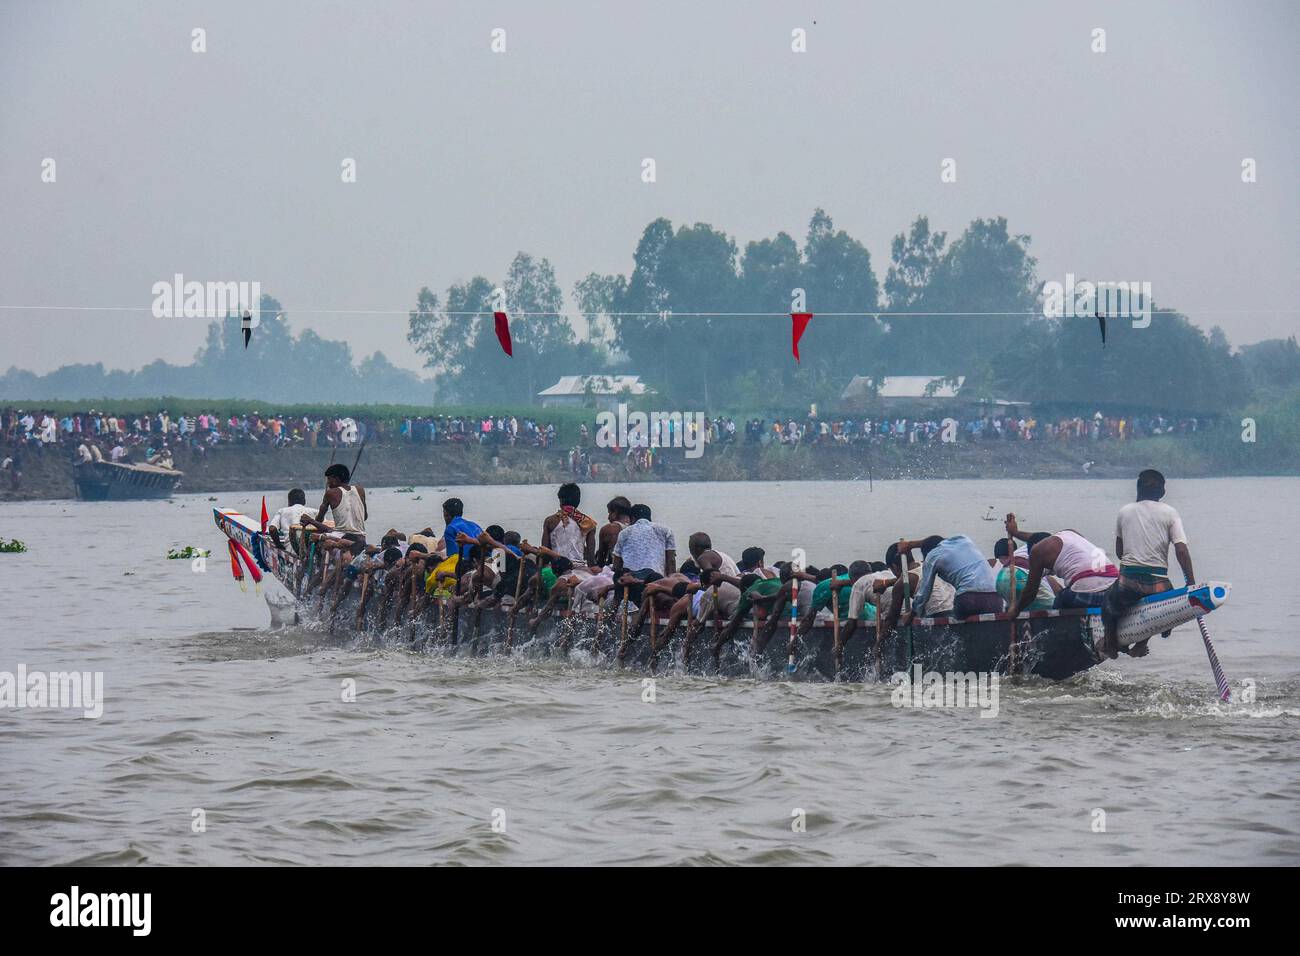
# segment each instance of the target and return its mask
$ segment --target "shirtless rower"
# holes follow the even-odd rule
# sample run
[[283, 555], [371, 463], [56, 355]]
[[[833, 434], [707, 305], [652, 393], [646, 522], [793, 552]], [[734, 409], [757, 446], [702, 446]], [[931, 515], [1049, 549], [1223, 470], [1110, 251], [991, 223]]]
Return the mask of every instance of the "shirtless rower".
[[603, 567], [612, 564], [613, 550], [621, 531], [632, 523], [631, 511], [632, 505], [629, 499], [623, 496], [616, 496], [607, 503], [607, 523], [599, 529], [597, 551], [591, 567]]
[[[685, 655], [689, 659], [690, 649], [699, 631], [710, 620], [715, 620], [715, 630], [721, 632], [724, 620], [732, 615], [742, 595], [735, 583], [741, 574], [738, 564], [728, 554], [714, 548], [710, 537], [707, 532], [699, 531], [692, 534], [688, 540], [688, 548], [692, 560], [698, 568], [697, 577], [713, 570], [723, 573], [708, 586], [691, 588], [692, 597], [686, 637]], [[662, 639], [655, 642], [661, 647], [671, 638], [676, 622]]]
[[1101, 607], [1107, 590], [1118, 577], [1118, 571], [1103, 549], [1093, 544], [1073, 529], [1067, 529], [1048, 534], [1021, 532], [1013, 512], [1004, 519], [1008, 537], [1023, 540], [1030, 544], [1028, 575], [1008, 613], [1015, 616], [1039, 600], [1040, 583], [1046, 574], [1054, 575], [1065, 584], [1055, 596], [1052, 606], [1058, 610], [1064, 609]]
[[657, 652], [667, 644], [676, 628], [689, 612], [691, 604], [700, 589], [700, 569], [693, 559], [688, 559], [676, 570], [644, 586], [641, 604], [634, 623], [629, 629], [628, 647], [634, 637], [639, 637], [645, 618], [652, 614], [657, 618], [666, 611], [669, 615], [665, 630], [660, 634], [655, 626], [651, 627], [650, 664], [652, 671], [656, 665]]
[[[670, 642], [683, 617], [689, 619], [683, 650], [683, 661], [689, 663], [694, 642], [707, 617], [704, 607], [704, 591], [725, 585], [736, 590], [736, 599], [728, 605], [728, 597], [719, 602], [720, 607], [727, 607], [728, 622], [736, 617], [736, 608], [744, 601], [744, 591], [749, 585], [747, 578], [758, 579], [777, 578], [777, 570], [764, 566], [765, 551], [758, 547], [748, 547], [742, 553], [741, 560], [735, 563], [736, 573], [728, 573], [726, 562], [731, 560], [724, 553], [713, 551], [710, 546], [708, 553], [717, 556], [716, 562], [711, 556], [707, 561], [708, 567], [702, 569], [697, 565], [696, 580], [680, 589], [676, 596], [691, 598], [684, 604], [674, 604], [665, 629], [660, 634], [652, 650], [652, 665], [658, 651]], [[706, 585], [700, 582], [702, 577], [708, 577], [710, 583]], [[718, 631], [720, 637], [725, 625]], [[710, 598], [709, 609], [714, 603]]]

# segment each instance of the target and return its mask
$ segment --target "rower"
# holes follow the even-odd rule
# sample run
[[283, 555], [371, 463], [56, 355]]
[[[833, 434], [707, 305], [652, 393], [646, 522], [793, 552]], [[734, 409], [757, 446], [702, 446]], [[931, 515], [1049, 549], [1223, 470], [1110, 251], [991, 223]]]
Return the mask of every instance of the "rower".
[[[915, 594], [919, 586], [921, 575], [920, 567], [912, 555], [910, 547], [900, 551], [898, 544], [891, 544], [885, 554], [885, 564], [890, 574], [890, 579], [875, 582], [874, 587], [879, 595], [877, 602], [877, 613], [882, 619], [882, 632], [887, 633], [892, 631], [904, 611], [911, 615], [911, 608], [903, 609], [903, 593]], [[952, 615], [956, 596], [955, 588], [937, 574], [933, 579], [930, 598], [920, 613], [925, 617], [944, 617]], [[905, 558], [908, 566], [908, 576], [905, 583], [902, 574], [902, 565]], [[901, 542], [909, 545], [913, 542]]]
[[959, 619], [982, 613], [1001, 613], [1006, 607], [996, 588], [996, 580], [987, 560], [970, 538], [962, 534], [946, 538], [939, 535], [932, 535], [925, 538], [900, 542], [900, 549], [906, 551], [919, 546], [923, 559], [921, 578], [909, 612], [920, 614], [927, 604], [936, 578], [942, 579], [954, 588], [956, 595], [953, 606], [953, 616]]
[[[1101, 614], [1105, 631], [1103, 650], [1113, 660], [1118, 654], [1118, 619], [1148, 595], [1172, 590], [1173, 584], [1168, 578], [1167, 557], [1172, 545], [1188, 586], [1195, 582], [1192, 560], [1180, 516], [1174, 508], [1161, 500], [1165, 494], [1165, 478], [1160, 472], [1148, 468], [1137, 476], [1137, 500], [1122, 507], [1117, 517], [1115, 550], [1119, 558], [1119, 576], [1105, 593]], [[1148, 652], [1147, 641], [1142, 640], [1124, 650], [1132, 656], [1143, 656]]]
[[[1012, 599], [1012, 571], [1015, 576], [1014, 590], [1016, 595], [1024, 595], [1029, 573], [1029, 553], [1036, 541], [1049, 536], [1044, 532], [1040, 532], [1037, 539], [1033, 536], [1024, 544], [1013, 550], [1007, 537], [1000, 537], [994, 541], [993, 556], [988, 563], [995, 572], [998, 593], [1010, 607]], [[1061, 589], [1061, 584], [1055, 576], [1045, 575], [1040, 583], [1036, 597], [1023, 609], [1032, 610], [1051, 610], [1056, 593]]]
[[850, 606], [853, 584], [872, 572], [869, 562], [858, 560], [853, 562], [847, 567], [841, 564], [834, 565], [816, 585], [808, 605], [803, 611], [797, 634], [801, 639], [812, 629], [819, 611], [832, 606], [832, 588], [838, 584], [839, 592], [838, 609], [841, 622], [847, 619]]
[[739, 578], [741, 572], [736, 562], [727, 554], [713, 548], [711, 537], [705, 532], [699, 531], [692, 534], [688, 540], [688, 549], [700, 572], [718, 570], [723, 574], [711, 588], [701, 590], [695, 604], [695, 621], [700, 624], [715, 617], [721, 630], [721, 618], [729, 618], [733, 615], [741, 597], [741, 590], [732, 582]]
[[268, 523], [268, 530], [272, 539], [278, 547], [284, 548], [293, 527], [301, 524], [301, 517], [310, 510], [306, 505], [305, 491], [300, 488], [294, 488], [289, 491], [287, 499], [288, 505], [277, 510]]
[[763, 651], [774, 635], [781, 620], [785, 618], [785, 612], [790, 596], [790, 584], [792, 580], [797, 581], [796, 608], [805, 608], [810, 604], [817, 584], [823, 577], [823, 572], [812, 565], [798, 570], [790, 563], [779, 564], [780, 570], [780, 579], [786, 586], [779, 589], [772, 597], [772, 605], [767, 614], [767, 623], [761, 631], [756, 627], [751, 640], [751, 653], [757, 654]]
[[879, 611], [880, 596], [887, 588], [886, 582], [892, 582], [895, 576], [882, 561], [869, 562], [869, 571], [856, 578], [850, 591], [847, 617], [840, 629], [838, 643], [832, 646], [837, 672], [843, 668], [843, 650], [856, 631], [859, 621], [874, 621]]
[[613, 548], [614, 579], [617, 584], [628, 589], [628, 598], [636, 607], [640, 602], [644, 585], [676, 570], [676, 542], [672, 531], [668, 527], [653, 522], [651, 509], [646, 504], [636, 504], [629, 510], [633, 522], [620, 532]]
[[1118, 571], [1105, 552], [1071, 528], [1049, 534], [1021, 532], [1013, 512], [1006, 516], [1005, 524], [1008, 537], [1026, 541], [1029, 547], [1027, 576], [1009, 612], [1013, 617], [1026, 609], [1040, 609], [1043, 599], [1041, 584], [1045, 574], [1051, 573], [1064, 582], [1064, 587], [1056, 593], [1050, 605], [1054, 610], [1101, 607], [1107, 590], [1118, 577]]
[[578, 484], [570, 482], [560, 486], [557, 495], [560, 506], [559, 510], [545, 519], [543, 526], [541, 545], [554, 550], [571, 561], [575, 571], [585, 572], [595, 561], [597, 524], [594, 520], [577, 509], [581, 499], [581, 490]]
[[607, 503], [607, 523], [599, 529], [597, 552], [592, 565], [598, 567], [609, 566], [612, 562], [612, 552], [621, 531], [632, 523], [631, 512], [631, 502], [626, 497], [616, 496]]
[[560, 505], [559, 510], [545, 519], [542, 532], [541, 547], [545, 553], [555, 557], [566, 557], [573, 568], [556, 582], [545, 605], [540, 609], [538, 618], [546, 617], [561, 598], [570, 598], [573, 588], [593, 574], [591, 568], [596, 558], [596, 536], [597, 526], [596, 521], [578, 510], [581, 499], [581, 491], [578, 484], [570, 482], [560, 486], [557, 494]]
[[[452, 497], [441, 503], [445, 528], [443, 536], [446, 557], [456, 555], [458, 559], [456, 569], [456, 583], [452, 593], [459, 592], [461, 578], [470, 568], [471, 553], [474, 546], [473, 541], [478, 539], [484, 530], [481, 526], [463, 517], [464, 506], [461, 499]], [[471, 540], [468, 544], [457, 540], [459, 534]]]
[[[693, 559], [688, 559], [679, 569], [644, 586], [642, 603], [628, 633], [633, 636], [639, 636], [644, 621], [651, 613], [657, 617], [663, 610], [670, 613], [670, 628], [662, 639], [657, 639], [652, 646], [652, 652], [658, 647], [664, 646], [679, 622], [685, 616], [695, 594], [700, 593], [699, 586], [700, 569]], [[656, 636], [652, 629], [652, 638]]]
[[[739, 588], [742, 594], [729, 621], [716, 637], [712, 650], [715, 665], [719, 660], [722, 648], [733, 639], [739, 628], [752, 609], [755, 617], [751, 647], [755, 653], [759, 650], [759, 611], [765, 612], [769, 620], [775, 612], [770, 608], [779, 596], [788, 595], [788, 577], [784, 577], [787, 565], [779, 564], [776, 568], [759, 567], [745, 572], [737, 579], [727, 582]], [[686, 650], [686, 659], [689, 663], [689, 641]], [[720, 572], [712, 572], [712, 577], [721, 577]]]
[[[327, 487], [315, 519], [302, 514], [301, 523], [335, 539], [347, 539], [365, 541], [365, 521], [369, 519], [365, 491], [362, 486], [349, 484], [350, 472], [347, 466], [337, 463], [326, 468], [325, 477]], [[323, 523], [327, 510], [332, 513], [333, 521], [332, 529]]]

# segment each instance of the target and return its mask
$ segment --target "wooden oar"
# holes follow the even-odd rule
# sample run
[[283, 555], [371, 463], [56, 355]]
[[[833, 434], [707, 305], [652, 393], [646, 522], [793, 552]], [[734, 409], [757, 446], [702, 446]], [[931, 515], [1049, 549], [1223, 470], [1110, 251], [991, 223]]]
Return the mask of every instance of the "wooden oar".
[[[911, 615], [910, 580], [910, 548], [905, 550], [902, 546], [906, 543], [906, 539], [900, 539], [899, 546], [899, 556], [902, 570], [903, 592], [903, 599], [900, 613]], [[914, 638], [913, 629], [909, 622], [907, 626], [908, 656], [908, 663], [909, 671], [913, 663], [914, 653]]]
[[520, 600], [524, 569], [523, 558], [522, 553], [518, 558], [518, 570], [516, 586], [514, 593], [514, 604], [512, 605], [511, 612], [508, 617], [508, 629], [506, 645], [508, 649], [512, 647], [515, 621], [517, 616], [517, 608]]
[[354, 463], [349, 472], [349, 483], [354, 482], [357, 468], [366, 444], [367, 439], [363, 438], [360, 444], [356, 455], [354, 459]]
[[362, 578], [357, 615], [357, 626], [359, 631], [365, 631], [364, 613], [371, 576], [368, 572]]
[[[1014, 537], [1008, 537], [1009, 581], [1010, 604], [1014, 606], [1016, 602], [1018, 578], [1015, 562], [1015, 542]], [[1016, 619], [1012, 618], [1010, 622], [1010, 638], [1008, 654], [1008, 673], [1013, 675], [1016, 671], [1018, 664], [1018, 647]]]
[[840, 645], [839, 604], [839, 589], [838, 582], [834, 576], [834, 571], [832, 571], [831, 592], [831, 604], [833, 615], [832, 629], [833, 633], [833, 646], [838, 649]]
[[617, 653], [619, 662], [621, 663], [625, 650], [627, 639], [628, 609], [627, 607], [629, 594], [629, 587], [625, 585], [623, 589], [622, 604], [620, 644]]
[[479, 605], [481, 597], [482, 587], [485, 565], [485, 556], [482, 552], [481, 544], [477, 571], [472, 580], [474, 584], [473, 599], [475, 610], [473, 621], [472, 641], [476, 643], [480, 637], [482, 609]]
[[788, 648], [788, 659], [786, 669], [787, 674], [793, 674], [797, 672], [796, 656], [798, 617], [797, 601], [799, 589], [799, 580], [794, 574], [792, 565], [790, 604], [791, 608], [790, 623], [790, 634]]
[[658, 634], [658, 614], [653, 595], [649, 597], [650, 623], [650, 642], [652, 663], [654, 657]]
[[882, 645], [884, 636], [883, 627], [883, 591], [877, 597], [875, 608], [875, 624], [876, 638], [874, 650], [877, 678], [879, 680], [883, 680]]
[[[1198, 616], [1196, 619], [1203, 641], [1216, 683], [1220, 702], [1231, 702], [1230, 685], [1220, 664], [1203, 617]], [[1193, 586], [1193, 582], [1185, 577], [1185, 582], [1189, 592]]]
[[603, 597], [596, 601], [596, 609], [592, 647], [592, 651], [593, 655], [599, 653], [600, 635], [604, 602], [605, 598]]

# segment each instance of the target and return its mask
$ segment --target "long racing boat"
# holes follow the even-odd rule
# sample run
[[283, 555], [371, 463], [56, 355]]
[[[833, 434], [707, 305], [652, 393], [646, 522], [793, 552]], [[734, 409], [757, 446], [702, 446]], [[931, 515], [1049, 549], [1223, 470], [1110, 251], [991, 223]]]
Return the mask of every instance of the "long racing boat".
[[[926, 672], [1028, 673], [1052, 680], [1066, 679], [1101, 662], [1102, 626], [1098, 609], [1027, 611], [1013, 621], [1007, 614], [979, 614], [964, 619], [916, 618], [881, 639], [879, 661], [875, 660], [875, 624], [860, 629], [844, 649], [843, 666], [837, 669], [833, 652], [834, 624], [825, 613], [799, 642], [792, 671], [788, 666], [787, 630], [781, 626], [760, 653], [751, 652], [754, 621], [747, 621], [715, 662], [710, 650], [715, 634], [713, 622], [704, 625], [685, 671], [735, 676], [784, 676], [814, 680], [871, 680], [922, 667]], [[568, 655], [569, 659], [611, 663], [621, 642], [622, 614], [608, 612], [596, 614], [588, 604], [588, 613], [567, 612], [544, 619], [535, 630], [501, 610], [441, 609], [429, 619], [395, 625], [386, 632], [387, 639], [456, 654]], [[356, 588], [335, 615], [315, 610], [315, 594], [305, 601], [293, 597], [302, 559], [261, 531], [259, 523], [238, 512], [214, 509], [214, 523], [231, 540], [232, 565], [242, 578], [241, 561], [256, 579], [266, 572], [283, 584], [301, 622], [345, 630], [358, 630]], [[1194, 621], [1224, 605], [1232, 591], [1230, 583], [1213, 581], [1146, 597], [1119, 621], [1119, 642], [1123, 648]], [[643, 633], [632, 640], [621, 664], [627, 667], [680, 667], [684, 628], [679, 630], [671, 647], [661, 649], [652, 663], [648, 633], [666, 623], [663, 619], [643, 626]]]

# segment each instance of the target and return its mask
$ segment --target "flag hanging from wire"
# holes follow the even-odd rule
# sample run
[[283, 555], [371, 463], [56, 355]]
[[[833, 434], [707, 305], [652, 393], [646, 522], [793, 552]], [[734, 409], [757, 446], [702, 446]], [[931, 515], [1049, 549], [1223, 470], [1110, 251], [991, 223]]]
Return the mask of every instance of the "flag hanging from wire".
[[507, 313], [501, 311], [494, 311], [495, 330], [496, 336], [504, 352], [508, 356], [512, 357], [512, 343]]
[[800, 361], [799, 342], [814, 314], [809, 312], [790, 312], [792, 320], [792, 349], [793, 355], [797, 362]]

